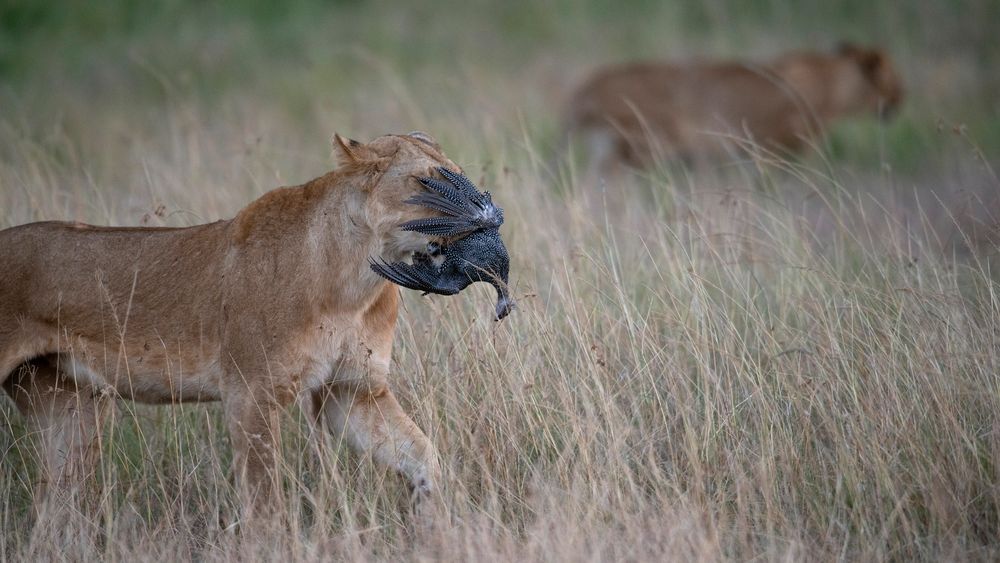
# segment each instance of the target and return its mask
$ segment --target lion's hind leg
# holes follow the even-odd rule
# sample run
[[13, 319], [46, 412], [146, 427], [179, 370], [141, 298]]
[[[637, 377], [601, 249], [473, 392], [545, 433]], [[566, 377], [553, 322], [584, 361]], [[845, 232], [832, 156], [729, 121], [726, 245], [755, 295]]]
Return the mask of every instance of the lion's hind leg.
[[24, 416], [39, 448], [40, 468], [40, 484], [35, 493], [35, 507], [38, 512], [51, 503], [63, 504], [91, 490], [96, 483], [95, 464], [98, 457], [101, 422], [109, 408], [108, 399], [89, 386], [78, 385], [72, 378], [59, 372], [55, 356], [43, 356], [24, 363], [3, 383], [4, 390], [11, 396], [19, 410]]

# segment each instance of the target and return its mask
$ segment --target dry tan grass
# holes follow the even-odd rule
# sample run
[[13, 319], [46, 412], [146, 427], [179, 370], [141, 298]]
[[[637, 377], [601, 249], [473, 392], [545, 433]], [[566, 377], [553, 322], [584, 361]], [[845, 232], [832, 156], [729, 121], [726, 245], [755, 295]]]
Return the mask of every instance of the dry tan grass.
[[[26, 502], [33, 477], [32, 442], [11, 407], [5, 405], [4, 473], [0, 481], [5, 558], [221, 559], [259, 557], [310, 560], [327, 558], [558, 559], [785, 559], [989, 557], [997, 554], [998, 357], [1000, 302], [983, 254], [955, 258], [942, 252], [929, 219], [906, 225], [884, 207], [868, 205], [828, 176], [791, 163], [760, 163], [726, 172], [699, 171], [677, 183], [657, 178], [625, 178], [604, 186], [607, 209], [573, 188], [559, 196], [530, 150], [506, 146], [506, 133], [456, 142], [467, 152], [494, 156], [483, 181], [506, 208], [519, 309], [507, 322], [492, 324], [488, 290], [475, 289], [453, 299], [407, 295], [394, 361], [395, 385], [407, 408], [440, 447], [446, 463], [445, 517], [415, 536], [405, 518], [405, 492], [395, 477], [343, 453], [334, 440], [321, 451], [294, 415], [288, 426], [285, 461], [287, 526], [266, 537], [233, 535], [217, 524], [236, 510], [227, 470], [230, 453], [216, 406], [171, 409], [120, 404], [117, 420], [105, 432], [100, 500], [94, 514], [60, 509], [30, 526]], [[7, 133], [8, 145], [25, 159], [4, 165], [2, 203], [8, 225], [50, 216], [135, 224], [185, 224], [227, 215], [279, 178], [312, 148], [260, 145], [250, 155], [223, 156], [244, 141], [238, 126], [218, 131], [167, 127], [130, 140], [98, 150], [109, 163], [65, 162]], [[320, 174], [327, 166], [319, 158], [299, 174]], [[185, 121], [184, 111], [167, 115], [167, 124]]]
[[[364, 79], [323, 96], [302, 95], [337, 82], [314, 73], [268, 66], [280, 79], [259, 91], [226, 88], [218, 97], [206, 96], [139, 50], [123, 68], [110, 65], [96, 84], [131, 84], [132, 74], [155, 74], [162, 91], [102, 100], [82, 78], [68, 81], [86, 93], [26, 86], [8, 91], [0, 126], [0, 228], [40, 219], [72, 219], [105, 224], [187, 225], [228, 216], [265, 190], [314, 178], [331, 167], [326, 140], [334, 130], [362, 138], [390, 131], [428, 130], [507, 211], [503, 233], [512, 256], [512, 281], [520, 308], [505, 322], [493, 324], [490, 289], [475, 287], [455, 298], [406, 296], [393, 366], [395, 391], [441, 450], [445, 467], [444, 513], [430, 529], [414, 530], [405, 513], [407, 493], [396, 477], [344, 452], [335, 439], [317, 440], [298, 413], [290, 413], [283, 446], [284, 524], [265, 534], [235, 534], [219, 525], [237, 511], [228, 469], [231, 455], [218, 406], [150, 407], [121, 403], [103, 438], [98, 501], [85, 511], [58, 504], [36, 521], [30, 515], [30, 490], [37, 479], [33, 441], [9, 401], [0, 402], [0, 560], [330, 560], [912, 560], [995, 559], [1000, 556], [1000, 288], [995, 271], [998, 181], [971, 142], [946, 128], [923, 169], [902, 173], [813, 156], [792, 163], [763, 153], [739, 165], [688, 171], [666, 164], [654, 173], [624, 176], [587, 190], [569, 161], [556, 173], [546, 146], [555, 122], [549, 92], [517, 91], [500, 72], [470, 64], [456, 71], [463, 77], [403, 72], [379, 54], [345, 49], [368, 66]], [[551, 59], [525, 67], [521, 78], [539, 78]], [[279, 80], [293, 75], [309, 85], [293, 87]]]

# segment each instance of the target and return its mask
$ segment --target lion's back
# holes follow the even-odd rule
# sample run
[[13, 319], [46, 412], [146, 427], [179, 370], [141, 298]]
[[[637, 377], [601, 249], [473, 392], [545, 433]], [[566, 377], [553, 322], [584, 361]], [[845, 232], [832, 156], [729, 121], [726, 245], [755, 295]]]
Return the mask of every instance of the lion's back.
[[605, 127], [625, 137], [630, 144], [645, 144], [647, 135], [659, 137], [673, 152], [684, 153], [699, 152], [710, 139], [710, 133], [734, 133], [747, 126], [756, 135], [769, 137], [785, 128], [781, 122], [787, 114], [791, 101], [788, 95], [766, 70], [736, 63], [708, 63], [693, 62], [685, 64], [661, 63], [646, 63], [619, 65], [600, 69], [574, 93], [569, 113], [573, 129]]
[[64, 315], [72, 313], [73, 304], [100, 304], [101, 300], [125, 300], [139, 287], [144, 291], [185, 295], [184, 286], [193, 290], [207, 282], [204, 274], [209, 265], [218, 263], [219, 233], [220, 223], [184, 228], [103, 227], [71, 222], [47, 221], [25, 224], [0, 231], [0, 311], [28, 316], [49, 316], [53, 307], [60, 306]]

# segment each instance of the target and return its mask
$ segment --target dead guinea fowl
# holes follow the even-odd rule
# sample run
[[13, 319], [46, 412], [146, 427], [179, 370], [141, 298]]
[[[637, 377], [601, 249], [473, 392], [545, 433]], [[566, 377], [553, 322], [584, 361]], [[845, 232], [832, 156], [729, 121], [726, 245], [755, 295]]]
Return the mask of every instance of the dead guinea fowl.
[[497, 320], [504, 319], [515, 306], [508, 289], [509, 256], [498, 231], [503, 222], [503, 210], [493, 204], [489, 191], [482, 194], [466, 176], [438, 166], [437, 170], [447, 181], [424, 177], [418, 179], [429, 191], [410, 198], [407, 203], [425, 206], [443, 212], [444, 216], [409, 221], [399, 227], [405, 230], [442, 237], [448, 242], [442, 244], [430, 243], [427, 253], [414, 254], [413, 265], [402, 262], [387, 263], [383, 260], [370, 259], [372, 270], [392, 282], [410, 289], [444, 295], [455, 295], [473, 282], [481, 281], [492, 284], [499, 295], [494, 315]]

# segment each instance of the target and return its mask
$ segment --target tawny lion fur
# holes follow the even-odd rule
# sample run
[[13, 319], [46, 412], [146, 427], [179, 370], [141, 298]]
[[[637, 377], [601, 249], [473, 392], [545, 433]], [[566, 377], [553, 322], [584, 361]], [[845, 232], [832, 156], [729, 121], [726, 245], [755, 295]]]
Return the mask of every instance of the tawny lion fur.
[[830, 121], [862, 112], [889, 114], [902, 102], [903, 84], [885, 52], [846, 45], [835, 53], [792, 52], [766, 64], [739, 62], [693, 62], [685, 64], [662, 62], [623, 64], [600, 69], [574, 92], [566, 113], [566, 133], [586, 142], [591, 162], [603, 170], [620, 163], [643, 167], [656, 157], [696, 160], [725, 156], [733, 146], [732, 138], [749, 140], [768, 149], [799, 150], [819, 136]]
[[436, 213], [403, 201], [423, 189], [415, 177], [433, 176], [438, 165], [461, 171], [426, 134], [382, 136], [367, 144], [335, 137], [340, 166], [334, 171], [300, 186], [275, 189], [247, 206], [232, 219], [186, 228], [116, 228], [64, 222], [41, 222], [0, 230], [0, 380], [30, 423], [48, 439], [45, 460], [49, 484], [64, 488], [88, 477], [106, 397], [150, 403], [222, 401], [234, 449], [235, 466], [245, 493], [265, 498], [272, 490], [276, 420], [282, 409], [298, 399], [313, 408], [315, 417], [357, 450], [396, 470], [408, 480], [418, 498], [433, 493], [441, 476], [437, 455], [430, 441], [403, 411], [388, 386], [391, 350], [399, 303], [399, 290], [369, 270], [369, 255], [398, 261], [426, 248], [429, 237], [397, 228], [400, 223]]

